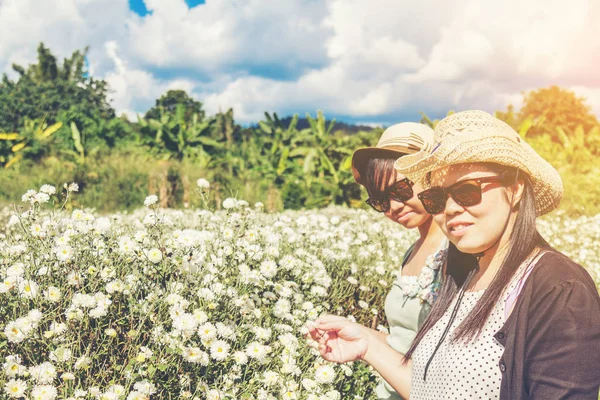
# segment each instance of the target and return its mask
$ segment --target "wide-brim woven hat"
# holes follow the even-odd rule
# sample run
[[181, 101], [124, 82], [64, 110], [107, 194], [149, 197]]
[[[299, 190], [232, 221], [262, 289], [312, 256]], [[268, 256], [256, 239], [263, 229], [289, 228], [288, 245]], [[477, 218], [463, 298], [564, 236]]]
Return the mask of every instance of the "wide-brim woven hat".
[[412, 154], [421, 151], [430, 151], [433, 143], [434, 132], [430, 127], [423, 124], [410, 122], [405, 122], [389, 126], [383, 133], [375, 147], [362, 148], [355, 151], [352, 160], [352, 173], [357, 183], [364, 185], [364, 177], [367, 164], [371, 159], [380, 158], [397, 158], [407, 154]]
[[558, 207], [563, 193], [563, 185], [559, 173], [528, 144], [524, 141], [514, 129], [504, 122], [483, 111], [471, 110], [453, 114], [440, 121], [436, 127], [433, 149], [429, 152], [425, 151], [399, 158], [395, 163], [395, 170], [427, 188], [429, 184], [426, 179], [426, 173], [456, 164], [488, 162], [516, 168], [526, 173], [530, 178], [535, 194], [537, 216], [544, 215]]

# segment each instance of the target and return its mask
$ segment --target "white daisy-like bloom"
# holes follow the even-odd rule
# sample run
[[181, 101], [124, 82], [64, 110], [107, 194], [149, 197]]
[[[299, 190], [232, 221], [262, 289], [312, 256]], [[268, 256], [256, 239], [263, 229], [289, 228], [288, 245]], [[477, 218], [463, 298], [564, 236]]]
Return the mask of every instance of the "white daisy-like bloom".
[[38, 288], [39, 288], [37, 283], [31, 280], [24, 280], [20, 281], [18, 286], [18, 290], [21, 296], [26, 299], [34, 299], [38, 294]]
[[25, 397], [25, 393], [28, 387], [26, 382], [22, 380], [18, 379], [12, 379], [6, 382], [4, 387], [4, 391], [8, 396], [10, 398], [21, 398]]
[[126, 390], [124, 386], [117, 384], [109, 386], [106, 392], [109, 393], [113, 393], [119, 397], [116, 398], [119, 398], [125, 394], [126, 392]]
[[223, 202], [222, 204], [223, 208], [227, 210], [236, 208], [237, 206], [237, 200], [233, 198], [226, 198]]
[[197, 180], [197, 185], [199, 189], [205, 190], [210, 188], [210, 184], [209, 181], [203, 178], [201, 178]]
[[27, 334], [30, 329], [24, 328], [23, 321], [16, 320], [18, 321], [11, 321], [5, 326], [4, 333], [8, 341], [12, 343], [19, 343], [27, 338]]
[[216, 338], [217, 336], [217, 330], [215, 326], [211, 323], [206, 323], [199, 326], [198, 330], [198, 334], [202, 340], [206, 341], [210, 341]]
[[50, 360], [57, 362], [66, 362], [72, 359], [72, 351], [69, 349], [65, 347], [58, 347], [58, 348], [52, 351], [51, 351], [49, 356]]
[[128, 255], [134, 253], [137, 249], [137, 243], [128, 236], [123, 236], [119, 238], [118, 243], [118, 248], [120, 253], [124, 255]]
[[248, 360], [248, 356], [244, 352], [240, 351], [237, 351], [233, 353], [233, 356], [232, 356], [236, 364], [241, 366], [246, 364]]
[[110, 219], [106, 217], [101, 217], [96, 220], [94, 227], [95, 230], [101, 233], [105, 233], [109, 231], [112, 225]]
[[182, 350], [182, 355], [184, 360], [188, 362], [197, 363], [201, 364], [201, 365], [205, 366], [209, 364], [209, 358], [208, 354], [197, 347], [184, 347]]
[[66, 245], [61, 245], [63, 246], [58, 246], [55, 251], [56, 257], [57, 255], [58, 260], [64, 262], [70, 260], [73, 255], [73, 250], [70, 246]]
[[13, 276], [7, 276], [1, 281], [0, 282], [0, 294], [3, 293], [7, 293], [11, 290], [15, 288], [19, 277]]
[[211, 358], [217, 361], [222, 361], [226, 359], [229, 354], [230, 346], [228, 343], [222, 340], [216, 340], [211, 344], [210, 348], [210, 352]]
[[144, 201], [144, 206], [148, 207], [157, 203], [158, 201], [158, 196], [156, 195], [148, 195]]
[[25, 375], [28, 371], [26, 367], [20, 364], [22, 361], [20, 355], [8, 355], [5, 359], [3, 366], [4, 373], [9, 377], [14, 377], [21, 376]]
[[335, 372], [334, 368], [330, 365], [319, 365], [315, 370], [315, 381], [321, 384], [328, 384], [332, 383], [335, 379]]
[[57, 376], [57, 371], [53, 364], [49, 362], [45, 362], [41, 364], [36, 366], [32, 366], [28, 369], [32, 379], [36, 381], [39, 384], [51, 384]]
[[273, 371], [266, 371], [263, 373], [263, 377], [262, 382], [267, 386], [272, 386], [278, 383], [280, 376], [277, 372]]
[[173, 319], [173, 328], [187, 336], [191, 336], [197, 328], [198, 324], [198, 320], [192, 314], [184, 313], [174, 318]]
[[69, 372], [66, 372], [61, 375], [61, 380], [64, 381], [74, 381], [77, 379], [75, 375], [73, 373]]
[[269, 328], [255, 327], [254, 326], [253, 331], [256, 336], [258, 340], [263, 342], [269, 340], [272, 334], [272, 330]]
[[135, 390], [131, 392], [130, 392], [127, 397], [127, 400], [148, 400], [149, 398], [150, 397], [146, 394]]
[[157, 390], [154, 384], [146, 380], [141, 380], [143, 381], [136, 382], [134, 385], [134, 390], [149, 395], [155, 394]]
[[258, 342], [251, 342], [246, 348], [246, 353], [248, 357], [261, 361], [265, 360], [269, 350], [268, 346], [266, 346]]
[[56, 193], [56, 187], [52, 185], [46, 184], [45, 184], [41, 186], [40, 191], [42, 193], [49, 194], [47, 195], [52, 195]]
[[75, 362], [74, 367], [77, 370], [85, 369], [86, 368], [91, 365], [91, 364], [93, 360], [89, 357], [84, 355], [85, 356], [82, 356]]
[[266, 278], [273, 278], [277, 273], [277, 263], [271, 260], [266, 260], [261, 263], [260, 267], [260, 271], [262, 275]]
[[218, 390], [214, 389], [210, 389], [207, 393], [206, 395], [206, 399], [209, 400], [222, 400], [226, 398], [224, 394]]
[[163, 255], [161, 251], [157, 248], [151, 248], [153, 249], [145, 250], [144, 252], [149, 261], [153, 263], [158, 263], [163, 260]]
[[59, 301], [61, 297], [61, 292], [59, 288], [54, 286], [49, 286], [44, 292], [44, 299], [50, 302], [55, 303]]
[[26, 193], [22, 195], [22, 202], [28, 202], [33, 204], [35, 196], [37, 193], [35, 190], [31, 189], [29, 189]]

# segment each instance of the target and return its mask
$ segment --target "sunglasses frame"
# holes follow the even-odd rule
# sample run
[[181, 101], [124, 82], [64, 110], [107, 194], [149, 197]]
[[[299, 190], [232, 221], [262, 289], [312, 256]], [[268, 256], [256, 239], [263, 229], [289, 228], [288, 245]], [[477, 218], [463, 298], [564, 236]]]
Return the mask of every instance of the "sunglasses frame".
[[[377, 209], [373, 204], [374, 198], [370, 197], [365, 201], [368, 205], [372, 207], [376, 211], [382, 213], [389, 211], [390, 207], [390, 200], [394, 200], [400, 202], [404, 202], [410, 199], [414, 196], [414, 192], [412, 188], [414, 184], [408, 177], [403, 179], [395, 182], [387, 188], [384, 191], [381, 197], [376, 199], [382, 202], [382, 206], [381, 210]], [[410, 197], [403, 199], [394, 196], [390, 194], [391, 190], [400, 183], [403, 183], [407, 185], [410, 190]]]
[[[470, 207], [481, 203], [483, 197], [482, 186], [483, 183], [490, 183], [499, 182], [504, 186], [508, 186], [512, 183], [507, 171], [502, 173], [503, 174], [477, 178], [467, 179], [455, 183], [445, 188], [440, 186], [435, 186], [417, 194], [417, 195], [424, 207], [426, 212], [433, 215], [442, 213], [446, 208], [448, 197], [452, 197], [453, 201], [462, 207]], [[476, 203], [470, 204], [460, 204], [465, 202], [461, 200], [457, 200], [453, 191], [455, 188], [468, 183], [473, 184], [478, 187], [479, 193], [479, 199]], [[444, 207], [440, 210], [436, 212], [426, 205], [425, 201], [427, 196], [432, 190], [441, 190], [443, 198], [440, 203], [443, 201]]]

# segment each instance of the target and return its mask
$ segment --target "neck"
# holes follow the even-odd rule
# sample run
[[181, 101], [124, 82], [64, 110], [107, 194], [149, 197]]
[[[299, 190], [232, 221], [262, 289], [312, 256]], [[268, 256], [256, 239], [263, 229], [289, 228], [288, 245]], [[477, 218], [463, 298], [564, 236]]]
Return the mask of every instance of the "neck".
[[418, 227], [420, 237], [418, 241], [422, 242], [431, 234], [437, 231], [439, 231], [439, 229], [437, 225], [433, 223], [433, 219], [431, 216], [428, 220]]

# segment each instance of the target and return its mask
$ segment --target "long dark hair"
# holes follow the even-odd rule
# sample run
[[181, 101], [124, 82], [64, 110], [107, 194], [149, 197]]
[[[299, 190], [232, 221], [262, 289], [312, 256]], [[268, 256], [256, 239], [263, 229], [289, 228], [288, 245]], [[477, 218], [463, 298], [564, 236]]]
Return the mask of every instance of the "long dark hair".
[[[498, 271], [491, 283], [468, 316], [462, 321], [453, 334], [452, 340], [457, 341], [462, 339], [468, 341], [478, 336], [503, 292], [522, 263], [532, 252], [535, 248], [552, 249], [545, 239], [539, 233], [536, 226], [535, 196], [532, 185], [527, 175], [519, 170], [519, 176], [524, 182], [524, 190], [520, 201], [514, 227], [510, 235], [509, 244], [509, 250]], [[405, 362], [409, 360], [425, 334], [434, 326], [447, 310], [467, 278], [478, 265], [477, 259], [472, 255], [461, 252], [451, 243], [448, 250], [447, 263], [438, 297], [432, 308], [430, 313], [417, 334], [405, 356]], [[504, 172], [508, 168], [493, 164], [489, 166], [486, 162], [485, 166], [495, 172]]]

